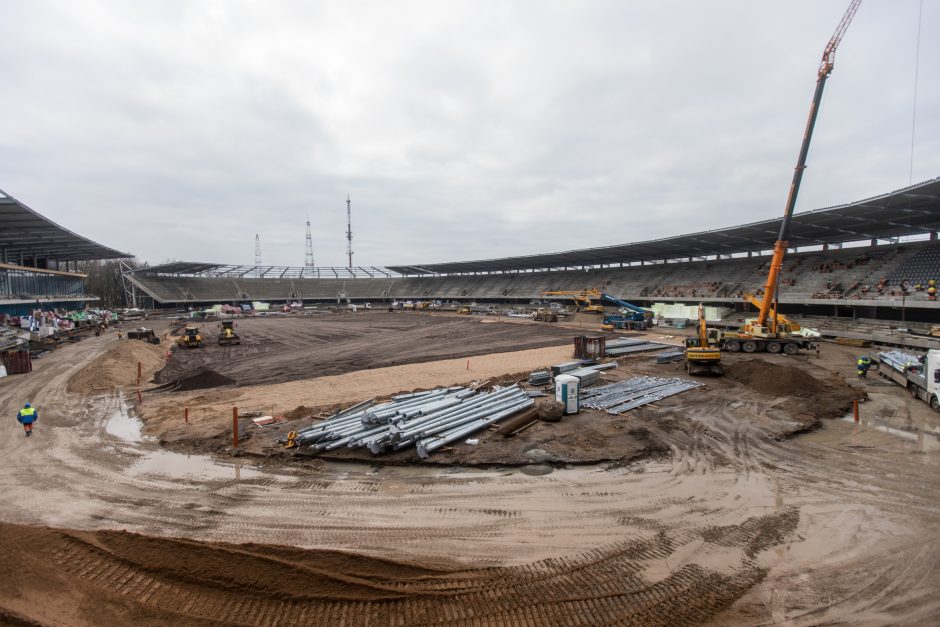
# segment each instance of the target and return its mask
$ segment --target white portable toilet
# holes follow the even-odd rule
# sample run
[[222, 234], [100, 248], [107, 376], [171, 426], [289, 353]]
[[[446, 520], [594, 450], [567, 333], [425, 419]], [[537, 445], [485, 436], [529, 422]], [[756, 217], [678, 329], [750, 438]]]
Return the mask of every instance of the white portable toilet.
[[555, 395], [556, 401], [561, 402], [564, 406], [564, 414], [575, 414], [579, 412], [579, 393], [580, 379], [574, 376], [562, 374], [555, 377]]

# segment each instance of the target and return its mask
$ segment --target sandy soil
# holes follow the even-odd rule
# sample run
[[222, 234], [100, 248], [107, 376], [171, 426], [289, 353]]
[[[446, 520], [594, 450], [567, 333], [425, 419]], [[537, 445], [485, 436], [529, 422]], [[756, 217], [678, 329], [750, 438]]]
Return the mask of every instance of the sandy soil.
[[[65, 382], [113, 345], [96, 337], [37, 361], [33, 374], [0, 380], [0, 400], [10, 413], [26, 394], [43, 412], [34, 437], [26, 440], [12, 419], [0, 444], [0, 538], [0, 621], [79, 625], [133, 622], [143, 624], [396, 624], [477, 622], [481, 624], [578, 624], [931, 623], [940, 612], [936, 567], [940, 554], [940, 445], [937, 415], [896, 388], [875, 378], [847, 385], [867, 395], [859, 426], [835, 417], [807, 435], [788, 437], [819, 418], [820, 399], [855, 394], [838, 378], [852, 375], [852, 351], [826, 346], [821, 357], [752, 356], [733, 362], [725, 381], [678, 396], [636, 418], [670, 453], [626, 464], [557, 468], [549, 474], [530, 475], [522, 468], [401, 467], [322, 461], [301, 466], [264, 466], [259, 460], [229, 459], [226, 463], [169, 452], [132, 429], [127, 404], [118, 393], [89, 397], [67, 393]], [[793, 376], [791, 392], [781, 397], [745, 359], [799, 370], [811, 379]]]
[[218, 346], [215, 325], [209, 322], [202, 325], [209, 340], [204, 348], [174, 350], [167, 366], [157, 377], [158, 383], [167, 383], [184, 376], [201, 367], [206, 367], [235, 380], [239, 386], [279, 383], [391, 366], [500, 353], [565, 344], [571, 345], [572, 330], [544, 323], [511, 324], [478, 317], [411, 313], [366, 312], [362, 313], [239, 319], [236, 324], [242, 343], [236, 346]]

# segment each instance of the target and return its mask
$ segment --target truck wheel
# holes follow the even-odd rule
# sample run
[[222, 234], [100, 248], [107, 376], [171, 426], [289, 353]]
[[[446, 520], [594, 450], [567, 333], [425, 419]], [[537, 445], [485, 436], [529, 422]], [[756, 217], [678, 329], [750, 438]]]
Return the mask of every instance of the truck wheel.
[[910, 385], [910, 391], [913, 398], [919, 400], [918, 392], [917, 391], [917, 387], [914, 385]]
[[930, 404], [931, 408], [935, 411], [940, 412], [940, 399], [939, 401], [936, 395], [931, 398]]
[[754, 353], [757, 349], [757, 344], [753, 341], [745, 341], [741, 343], [741, 350], [746, 353]]
[[783, 347], [783, 352], [788, 355], [796, 355], [799, 351], [798, 345], [791, 343], [786, 343]]
[[766, 346], [766, 351], [769, 353], [780, 353], [782, 346], [780, 342], [769, 342]]
[[741, 349], [741, 344], [736, 340], [732, 340], [725, 343], [725, 347], [728, 352], [739, 352]]

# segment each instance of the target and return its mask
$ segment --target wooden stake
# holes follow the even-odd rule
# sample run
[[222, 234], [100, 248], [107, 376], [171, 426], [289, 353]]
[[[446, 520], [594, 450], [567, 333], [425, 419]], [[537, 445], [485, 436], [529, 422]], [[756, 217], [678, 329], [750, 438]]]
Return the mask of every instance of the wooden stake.
[[237, 448], [239, 443], [238, 434], [238, 411], [237, 407], [233, 407], [232, 415], [233, 425], [233, 447]]
[[189, 408], [185, 406], [184, 411], [184, 420], [185, 424], [189, 425]]

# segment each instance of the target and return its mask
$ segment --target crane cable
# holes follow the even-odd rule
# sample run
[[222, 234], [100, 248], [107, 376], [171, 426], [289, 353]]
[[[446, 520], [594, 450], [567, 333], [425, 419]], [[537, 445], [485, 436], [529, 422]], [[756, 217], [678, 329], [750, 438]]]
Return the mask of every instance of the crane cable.
[[918, 24], [915, 48], [915, 70], [913, 94], [912, 126], [910, 156], [909, 186], [913, 184], [914, 151], [915, 143], [917, 100], [919, 65], [920, 42], [923, 6], [923, 0], [920, 0], [919, 7]]

